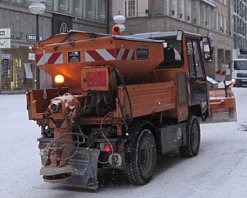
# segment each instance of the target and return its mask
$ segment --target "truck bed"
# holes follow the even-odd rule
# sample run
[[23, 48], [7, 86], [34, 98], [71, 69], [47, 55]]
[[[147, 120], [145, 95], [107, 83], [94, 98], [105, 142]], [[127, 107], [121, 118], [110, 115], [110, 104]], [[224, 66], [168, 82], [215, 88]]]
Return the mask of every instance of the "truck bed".
[[[174, 84], [171, 80], [170, 82], [156, 83], [152, 83], [136, 85], [128, 85], [127, 88], [129, 94], [132, 110], [132, 118], [136, 117], [143, 116], [155, 113], [162, 112], [175, 108], [175, 91], [174, 93], [175, 86]], [[130, 114], [130, 107], [129, 102], [123, 87], [120, 87], [119, 90], [121, 100], [121, 104], [126, 104], [126, 112]], [[119, 108], [117, 110], [117, 117], [121, 117], [121, 112]]]

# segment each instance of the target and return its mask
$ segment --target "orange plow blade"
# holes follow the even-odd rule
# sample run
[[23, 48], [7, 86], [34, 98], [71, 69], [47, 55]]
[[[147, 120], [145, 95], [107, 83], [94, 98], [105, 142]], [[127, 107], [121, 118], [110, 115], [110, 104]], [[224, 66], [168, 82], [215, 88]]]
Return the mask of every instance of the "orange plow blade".
[[237, 121], [236, 105], [234, 93], [232, 91], [231, 87], [226, 88], [228, 89], [222, 88], [213, 88], [209, 90], [209, 97], [210, 111], [210, 115], [209, 117], [208, 122], [232, 122]]

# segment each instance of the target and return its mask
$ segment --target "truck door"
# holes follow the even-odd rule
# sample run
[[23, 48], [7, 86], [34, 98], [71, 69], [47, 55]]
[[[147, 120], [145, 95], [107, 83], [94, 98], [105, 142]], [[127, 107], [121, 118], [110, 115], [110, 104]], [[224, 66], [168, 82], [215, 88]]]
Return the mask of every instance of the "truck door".
[[190, 103], [193, 105], [199, 104], [201, 106], [202, 116], [203, 120], [207, 117], [208, 113], [208, 101], [207, 84], [205, 70], [203, 64], [201, 53], [200, 44], [199, 40], [194, 40], [190, 39], [192, 40], [187, 40], [187, 44], [188, 62], [189, 66], [190, 84], [190, 92], [191, 94], [190, 99]]

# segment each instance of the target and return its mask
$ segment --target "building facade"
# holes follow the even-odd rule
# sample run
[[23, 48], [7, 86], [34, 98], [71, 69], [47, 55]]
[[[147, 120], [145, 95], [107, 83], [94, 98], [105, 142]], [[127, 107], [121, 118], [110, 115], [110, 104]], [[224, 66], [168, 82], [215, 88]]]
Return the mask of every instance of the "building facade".
[[[33, 55], [32, 48], [36, 40], [36, 16], [30, 13], [28, 6], [33, 2], [30, 0], [0, 0], [0, 59], [1, 63], [0, 72], [0, 89], [1, 93], [7, 92], [22, 91], [31, 88], [35, 88], [36, 78], [37, 80], [35, 63]], [[75, 30], [106, 33], [108, 29], [107, 21], [108, 5], [108, 0], [45, 0], [44, 3], [46, 6], [46, 12], [39, 17], [39, 33], [40, 39], [45, 39], [54, 34], [62, 32], [66, 32], [71, 29]], [[41, 88], [45, 86], [49, 86], [50, 82], [49, 77], [41, 73], [40, 79], [41, 81]], [[4, 45], [9, 42], [9, 47]]]
[[246, 50], [247, 48], [247, 0], [233, 0], [233, 26], [234, 26], [233, 30], [234, 44], [235, 56], [239, 55], [239, 50], [242, 49]]
[[230, 0], [114, 0], [112, 7], [112, 15], [121, 14], [125, 15], [127, 19], [125, 24], [126, 28], [125, 34], [131, 34], [143, 32], [158, 31], [164, 31], [183, 30], [201, 34], [210, 37], [214, 53], [214, 61], [210, 65], [206, 65], [207, 74], [214, 77], [216, 71], [220, 69], [222, 64], [229, 64], [232, 59], [232, 50], [234, 45], [233, 40], [233, 33], [232, 18], [233, 8]]

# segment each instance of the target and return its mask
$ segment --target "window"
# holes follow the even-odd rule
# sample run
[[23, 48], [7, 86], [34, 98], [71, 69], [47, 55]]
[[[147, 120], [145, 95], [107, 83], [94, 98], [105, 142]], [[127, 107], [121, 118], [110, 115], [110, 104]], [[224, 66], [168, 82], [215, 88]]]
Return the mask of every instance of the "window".
[[128, 11], [128, 16], [135, 16], [135, 2], [136, 1], [132, 0], [130, 2], [129, 0]]
[[132, 17], [136, 16], [136, 0], [125, 0], [124, 3], [124, 12], [126, 17]]
[[247, 66], [246, 61], [242, 60], [243, 61], [240, 60], [238, 61], [234, 61], [234, 70], [247, 70]]
[[29, 6], [32, 2], [31, 0], [24, 0], [24, 4], [25, 6]]
[[164, 47], [164, 60], [159, 66], [159, 68], [164, 68], [179, 67], [183, 65], [183, 59], [182, 46], [181, 41], [177, 41], [176, 38], [171, 38], [173, 39], [166, 39], [166, 42], [163, 43]]
[[86, 14], [87, 18], [92, 19], [96, 19], [96, 0], [89, 0], [88, 2], [87, 0], [86, 7], [87, 12]]
[[82, 3], [84, 3], [80, 0], [73, 0], [74, 4], [73, 2], [74, 15], [78, 17], [81, 17], [82, 15]]
[[47, 10], [53, 10], [53, 6], [54, 4], [53, 0], [45, 0], [44, 3], [46, 7]]
[[64, 14], [68, 14], [69, 7], [69, 3], [68, 0], [60, 0], [59, 7], [59, 12], [63, 13]]
[[98, 12], [98, 17], [97, 17], [99, 21], [104, 22], [105, 22], [107, 17], [105, 16], [107, 15], [106, 12], [106, 8], [107, 8], [106, 4], [106, 0], [98, 0], [98, 10], [97, 14]]
[[69, 63], [80, 62], [81, 60], [81, 55], [80, 51], [76, 51], [72, 52], [68, 52], [68, 61]]
[[137, 59], [148, 59], [149, 54], [149, 50], [148, 47], [142, 46], [144, 47], [138, 47], [136, 52], [137, 56]]
[[187, 44], [187, 50], [189, 63], [190, 75], [191, 78], [205, 78], [205, 75], [200, 54], [200, 46], [198, 41], [188, 41]]

